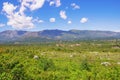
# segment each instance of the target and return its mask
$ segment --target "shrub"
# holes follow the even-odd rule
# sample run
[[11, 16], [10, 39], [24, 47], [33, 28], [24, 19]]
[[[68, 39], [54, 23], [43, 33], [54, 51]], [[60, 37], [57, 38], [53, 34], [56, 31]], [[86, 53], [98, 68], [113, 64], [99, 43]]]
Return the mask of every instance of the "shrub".
[[80, 66], [81, 70], [85, 70], [90, 71], [90, 65], [88, 63], [87, 59], [86, 59], [82, 60], [82, 61]]

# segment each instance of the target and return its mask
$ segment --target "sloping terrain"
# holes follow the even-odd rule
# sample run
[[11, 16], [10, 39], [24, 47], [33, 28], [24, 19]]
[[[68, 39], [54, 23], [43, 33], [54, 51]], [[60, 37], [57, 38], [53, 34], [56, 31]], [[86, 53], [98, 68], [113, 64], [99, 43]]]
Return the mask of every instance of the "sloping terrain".
[[66, 41], [75, 40], [82, 40], [97, 39], [119, 39], [120, 37], [120, 32], [105, 31], [101, 31], [85, 30], [71, 30], [67, 31], [57, 30], [51, 30], [35, 31], [21, 31], [13, 30], [15, 31], [9, 30], [1, 32], [0, 33], [0, 42], [4, 42], [15, 41], [31, 41], [29, 42], [36, 41], [41, 41], [56, 40], [68, 40]]

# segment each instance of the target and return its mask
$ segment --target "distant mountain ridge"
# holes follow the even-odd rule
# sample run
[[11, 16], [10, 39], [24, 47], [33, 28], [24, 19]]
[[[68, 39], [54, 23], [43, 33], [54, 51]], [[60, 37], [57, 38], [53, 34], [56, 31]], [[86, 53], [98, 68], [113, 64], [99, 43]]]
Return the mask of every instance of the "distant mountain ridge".
[[0, 42], [4, 42], [15, 41], [32, 41], [30, 42], [35, 41], [39, 41], [43, 40], [41, 41], [56, 40], [68, 40], [66, 41], [75, 40], [82, 40], [86, 39], [84, 40], [88, 39], [86, 40], [93, 39], [117, 39], [115, 38], [119, 39], [120, 37], [120, 32], [104, 31], [88, 30], [71, 30], [67, 31], [59, 30], [55, 29], [57, 30], [51, 30], [35, 31], [23, 31], [13, 30], [9, 30], [1, 32], [0, 33]]

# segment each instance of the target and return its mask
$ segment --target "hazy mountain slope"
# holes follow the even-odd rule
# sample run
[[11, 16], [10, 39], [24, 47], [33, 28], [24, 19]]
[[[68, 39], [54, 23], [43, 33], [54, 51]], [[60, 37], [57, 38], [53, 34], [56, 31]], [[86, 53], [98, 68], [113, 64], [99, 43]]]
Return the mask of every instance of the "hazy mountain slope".
[[103, 31], [99, 31], [85, 30], [71, 30], [67, 31], [57, 30], [51, 30], [35, 31], [30, 32], [32, 31], [21, 31], [13, 30], [15, 31], [8, 30], [6, 31], [0, 32], [0, 42], [13, 41], [32, 41], [30, 42], [35, 41], [40, 41], [55, 40], [73, 40], [88, 39], [109, 39], [116, 38], [120, 38], [120, 32]]

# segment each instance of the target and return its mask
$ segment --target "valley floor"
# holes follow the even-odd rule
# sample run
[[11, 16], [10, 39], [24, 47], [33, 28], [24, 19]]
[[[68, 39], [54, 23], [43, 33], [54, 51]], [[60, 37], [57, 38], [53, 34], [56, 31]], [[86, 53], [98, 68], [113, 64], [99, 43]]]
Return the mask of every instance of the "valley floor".
[[120, 41], [112, 40], [108, 41], [85, 41], [65, 42], [58, 42], [48, 43], [28, 44], [1, 44], [0, 47], [0, 80], [119, 80], [120, 78]]

